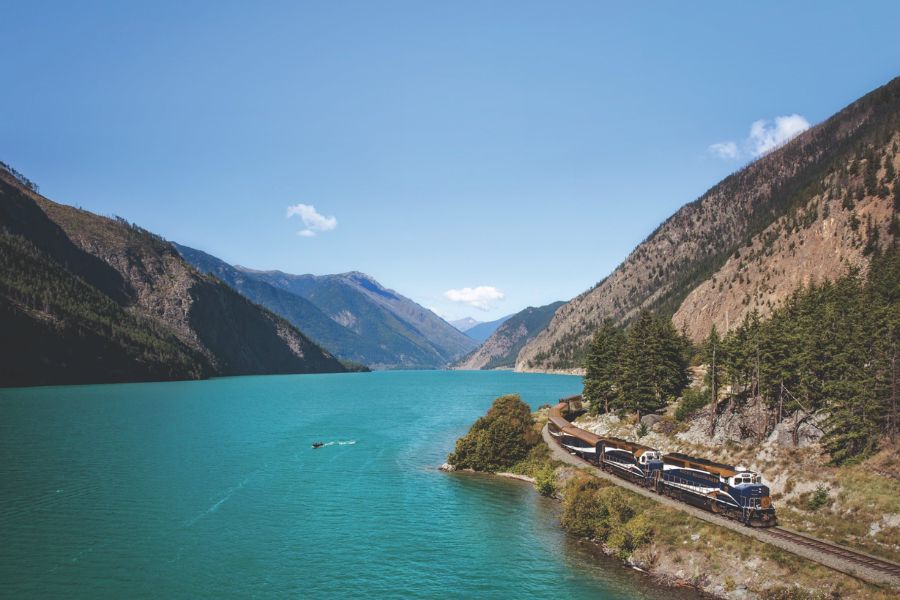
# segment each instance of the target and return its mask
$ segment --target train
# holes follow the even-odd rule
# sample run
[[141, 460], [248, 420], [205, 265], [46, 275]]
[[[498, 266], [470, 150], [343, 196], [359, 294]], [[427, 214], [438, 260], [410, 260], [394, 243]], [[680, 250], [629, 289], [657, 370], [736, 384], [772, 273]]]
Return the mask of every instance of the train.
[[601, 436], [576, 427], [564, 417], [573, 404], [580, 402], [580, 396], [575, 396], [561, 401], [549, 410], [548, 432], [560, 446], [596, 466], [621, 478], [658, 493], [740, 522], [751, 527], [773, 527], [777, 525], [777, 517], [768, 488], [758, 473], [739, 466], [733, 466], [679, 453], [663, 453], [651, 447], [609, 436]]

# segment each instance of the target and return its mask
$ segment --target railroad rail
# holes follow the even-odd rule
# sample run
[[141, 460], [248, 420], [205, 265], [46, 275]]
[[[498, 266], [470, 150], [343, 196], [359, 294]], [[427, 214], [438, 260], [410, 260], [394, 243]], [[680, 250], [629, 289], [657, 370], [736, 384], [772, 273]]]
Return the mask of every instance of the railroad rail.
[[[542, 432], [542, 437], [556, 459], [581, 468], [586, 468], [596, 475], [634, 492], [701, 519], [782, 549], [840, 572], [873, 584], [900, 586], [900, 564], [866, 554], [779, 527], [753, 528], [696, 507], [653, 492], [645, 487], [623, 479], [601, 469], [563, 446], [558, 438], [552, 437], [546, 425]], [[569, 423], [567, 427], [576, 427]]]
[[847, 548], [779, 527], [775, 527], [766, 531], [769, 535], [822, 552], [859, 565], [863, 567], [876, 570], [900, 578], [900, 565], [892, 562]]

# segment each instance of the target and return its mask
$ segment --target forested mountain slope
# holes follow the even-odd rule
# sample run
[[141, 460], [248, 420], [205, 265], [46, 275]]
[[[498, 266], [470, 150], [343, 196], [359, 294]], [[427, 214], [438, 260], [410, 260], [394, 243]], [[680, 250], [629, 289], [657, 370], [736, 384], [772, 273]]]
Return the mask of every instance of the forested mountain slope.
[[5, 168], [0, 169], [0, 305], [3, 314], [4, 340], [0, 354], [0, 385], [28, 385], [197, 378], [215, 375], [322, 372], [346, 370], [338, 360], [314, 344], [283, 319], [255, 305], [215, 279], [200, 274], [184, 262], [173, 247], [159, 237], [130, 224], [52, 202], [36, 193], [35, 188]]
[[674, 316], [696, 341], [715, 323], [725, 329], [755, 309], [765, 314], [780, 303], [798, 283], [817, 278], [842, 276], [851, 266], [865, 267], [874, 247], [885, 244], [893, 237], [892, 220], [897, 183], [898, 133], [900, 129], [900, 77], [851, 104], [837, 114], [723, 180], [695, 201], [684, 206], [652, 233], [604, 280], [559, 309], [547, 328], [521, 350], [515, 366], [520, 370], [548, 370], [578, 367], [590, 337], [604, 319], [628, 324], [643, 308]]
[[286, 319], [314, 341], [341, 359], [378, 367], [399, 366], [396, 355], [375, 341], [360, 335], [333, 319], [304, 297], [285, 290], [258, 279], [207, 253], [178, 244], [173, 244], [185, 260], [201, 272], [213, 275], [246, 297]]
[[381, 349], [386, 356], [373, 358], [365, 363], [375, 368], [432, 368], [443, 367], [473, 349], [477, 343], [433, 313], [394, 291], [385, 288], [370, 276], [357, 272], [322, 276], [289, 274], [278, 271], [258, 271], [235, 266], [247, 276], [308, 300], [334, 321], [363, 339]]
[[539, 307], [529, 307], [515, 314], [505, 318], [500, 326], [474, 351], [459, 362], [455, 367], [459, 369], [483, 369], [510, 368], [514, 366], [517, 355], [529, 340], [545, 329], [556, 311], [564, 302], [560, 301]]

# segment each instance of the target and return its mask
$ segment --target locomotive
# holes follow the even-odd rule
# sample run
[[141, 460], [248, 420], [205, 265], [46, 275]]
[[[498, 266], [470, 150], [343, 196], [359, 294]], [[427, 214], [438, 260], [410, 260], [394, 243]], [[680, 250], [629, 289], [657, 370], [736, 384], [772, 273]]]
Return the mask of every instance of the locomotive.
[[562, 416], [574, 399], [565, 399], [549, 410], [548, 432], [563, 447], [591, 463], [622, 478], [659, 493], [755, 527], [769, 527], [777, 525], [777, 518], [768, 487], [763, 484], [759, 474], [750, 470], [677, 453], [664, 454], [653, 448], [613, 437], [600, 436], [574, 426]]

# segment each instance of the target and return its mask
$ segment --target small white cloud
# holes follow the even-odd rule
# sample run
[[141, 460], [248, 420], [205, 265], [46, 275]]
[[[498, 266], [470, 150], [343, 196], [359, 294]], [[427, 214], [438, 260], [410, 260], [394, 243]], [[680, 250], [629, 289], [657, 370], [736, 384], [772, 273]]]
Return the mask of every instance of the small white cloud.
[[452, 289], [445, 292], [444, 295], [449, 301], [466, 304], [484, 311], [491, 310], [493, 302], [505, 299], [505, 294], [494, 286], [479, 286], [474, 288], [468, 287], [460, 289]]
[[751, 126], [749, 141], [751, 154], [755, 157], [766, 153], [782, 145], [810, 127], [810, 123], [800, 115], [795, 114], [791, 115], [775, 117], [774, 124], [766, 120], [757, 120]]
[[298, 231], [298, 235], [305, 237], [313, 237], [318, 232], [330, 231], [336, 228], [337, 224], [337, 219], [333, 216], [326, 217], [318, 212], [313, 205], [299, 204], [287, 207], [287, 219], [296, 215], [300, 217], [306, 229]]
[[734, 160], [742, 158], [756, 158], [773, 150], [786, 143], [810, 127], [810, 123], [802, 116], [797, 114], [779, 116], [772, 120], [761, 119], [752, 123], [748, 137], [740, 144], [734, 141], [726, 141], [713, 144], [708, 147], [708, 152], [713, 155], [724, 160]]
[[727, 142], [716, 143], [709, 146], [708, 150], [713, 154], [722, 159], [733, 159], [737, 158], [739, 153], [737, 144], [732, 141]]

